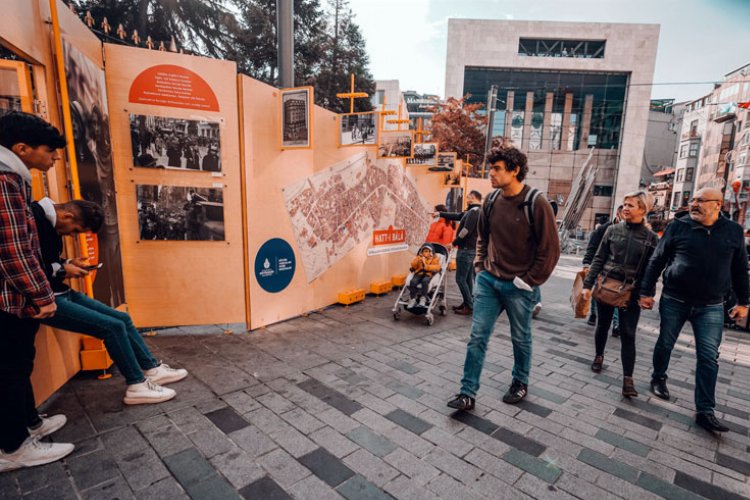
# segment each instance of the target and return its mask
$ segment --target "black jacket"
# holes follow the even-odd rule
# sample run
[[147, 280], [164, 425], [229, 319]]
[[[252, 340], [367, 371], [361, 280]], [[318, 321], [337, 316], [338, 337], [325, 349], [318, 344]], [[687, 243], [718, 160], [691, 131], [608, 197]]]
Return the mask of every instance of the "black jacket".
[[453, 243], [456, 246], [461, 249], [476, 251], [476, 245], [478, 233], [477, 230], [477, 224], [479, 216], [479, 211], [481, 207], [479, 204], [470, 204], [465, 212], [460, 213], [440, 212], [440, 216], [448, 220], [460, 221]]
[[629, 279], [633, 281], [637, 288], [652, 254], [657, 245], [658, 236], [643, 224], [633, 224], [625, 222], [609, 225], [605, 232], [584, 282], [584, 288], [592, 289], [599, 273], [605, 272], [614, 278], [620, 280]]
[[607, 228], [613, 224], [612, 220], [602, 224], [595, 230], [591, 233], [585, 254], [582, 262], [583, 266], [590, 266], [595, 256], [599, 246]]
[[62, 237], [56, 232], [54, 227], [45, 214], [43, 207], [37, 202], [31, 202], [30, 207], [35, 219], [41, 249], [42, 259], [42, 267], [54, 293], [59, 293], [66, 292], [70, 288], [64, 283], [65, 273], [62, 271], [55, 273], [51, 264], [56, 263], [62, 266], [65, 261], [60, 258], [63, 248]]
[[748, 257], [744, 242], [743, 230], [739, 224], [721, 216], [713, 226], [707, 227], [693, 221], [687, 212], [668, 225], [661, 240], [648, 265], [642, 284], [642, 296], [654, 296], [656, 283], [663, 270], [664, 294], [676, 299], [685, 301], [695, 305], [702, 305], [722, 303], [729, 290], [733, 289], [740, 305], [747, 305], [750, 301], [750, 283], [748, 277]]

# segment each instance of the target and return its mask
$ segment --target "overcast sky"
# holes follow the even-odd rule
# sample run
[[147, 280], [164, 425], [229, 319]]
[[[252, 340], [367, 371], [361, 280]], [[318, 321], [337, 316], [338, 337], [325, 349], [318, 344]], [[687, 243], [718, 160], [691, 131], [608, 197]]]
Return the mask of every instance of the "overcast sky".
[[[371, 71], [376, 79], [399, 79], [402, 90], [411, 90], [443, 96], [447, 42], [447, 18], [458, 18], [604, 22], [656, 23], [661, 25], [654, 83], [720, 81], [725, 74], [750, 62], [750, 0], [350, 0], [350, 5], [367, 41]], [[651, 98], [694, 99], [710, 91], [711, 85], [655, 85]]]

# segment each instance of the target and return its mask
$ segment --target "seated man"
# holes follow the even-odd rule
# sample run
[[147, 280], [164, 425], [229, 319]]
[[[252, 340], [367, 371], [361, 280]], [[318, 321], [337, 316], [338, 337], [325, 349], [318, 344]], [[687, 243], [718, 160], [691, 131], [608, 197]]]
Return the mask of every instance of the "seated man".
[[54, 292], [57, 309], [55, 316], [45, 319], [43, 323], [50, 326], [95, 337], [103, 340], [110, 356], [124, 377], [127, 385], [124, 404], [158, 403], [175, 398], [175, 390], [161, 386], [184, 379], [188, 373], [185, 369], [173, 369], [154, 358], [127, 313], [118, 311], [81, 293], [74, 290], [64, 284], [64, 279], [85, 277], [88, 273], [86, 259], [61, 260], [60, 255], [63, 248], [61, 235], [71, 235], [88, 231], [97, 232], [103, 223], [104, 215], [100, 206], [89, 201], [77, 200], [55, 205], [48, 197], [30, 205], [36, 222], [42, 253], [43, 267]]
[[410, 270], [414, 275], [409, 284], [410, 300], [406, 307], [411, 308], [417, 306], [426, 307], [429, 288], [429, 284], [433, 275], [440, 270], [440, 261], [437, 256], [433, 256], [432, 247], [429, 245], [424, 245], [420, 250], [418, 255], [411, 262]]

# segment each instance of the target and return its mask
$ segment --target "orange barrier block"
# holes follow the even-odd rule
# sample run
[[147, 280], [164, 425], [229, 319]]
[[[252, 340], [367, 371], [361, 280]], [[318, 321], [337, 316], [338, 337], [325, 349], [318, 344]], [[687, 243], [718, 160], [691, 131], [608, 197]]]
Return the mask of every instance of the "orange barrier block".
[[347, 305], [362, 301], [365, 299], [365, 295], [366, 293], [364, 289], [356, 289], [348, 291], [339, 293], [337, 297], [338, 303], [345, 305]]
[[83, 336], [83, 349], [80, 353], [81, 365], [81, 370], [107, 370], [113, 363], [112, 359], [109, 356], [103, 342], [99, 339], [93, 337]]
[[378, 295], [389, 293], [393, 287], [393, 283], [390, 281], [378, 281], [370, 284], [370, 293]]
[[456, 262], [454, 258], [448, 265], [448, 270], [455, 271], [456, 269]]
[[393, 286], [400, 287], [404, 286], [406, 281], [407, 275], [405, 274], [397, 274], [392, 276], [392, 282]]

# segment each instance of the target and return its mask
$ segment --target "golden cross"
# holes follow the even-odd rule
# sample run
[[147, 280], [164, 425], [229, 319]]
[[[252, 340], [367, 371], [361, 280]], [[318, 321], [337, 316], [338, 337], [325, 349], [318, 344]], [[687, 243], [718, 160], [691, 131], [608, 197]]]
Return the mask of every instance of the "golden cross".
[[350, 100], [350, 113], [354, 113], [354, 100], [361, 98], [368, 98], [370, 95], [365, 92], [355, 92], [355, 76], [352, 72], [351, 77], [351, 81], [350, 92], [346, 93], [336, 93], [337, 98], [348, 99]]
[[422, 143], [423, 141], [423, 135], [427, 135], [430, 130], [428, 129], [423, 129], [423, 118], [421, 117], [417, 119], [417, 128], [415, 131], [415, 142], [418, 143]]
[[405, 123], [409, 123], [409, 119], [403, 119], [401, 118], [402, 112], [402, 107], [403, 103], [399, 103], [398, 115], [397, 119], [386, 120], [389, 122], [387, 123], [393, 123], [397, 124], [397, 130], [401, 130], [401, 124]]

